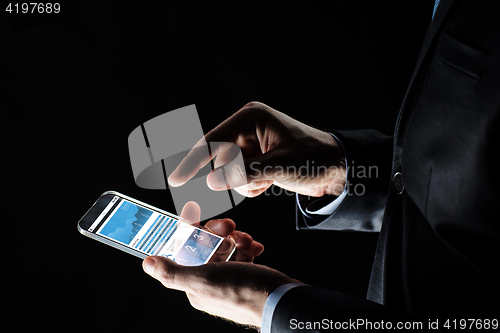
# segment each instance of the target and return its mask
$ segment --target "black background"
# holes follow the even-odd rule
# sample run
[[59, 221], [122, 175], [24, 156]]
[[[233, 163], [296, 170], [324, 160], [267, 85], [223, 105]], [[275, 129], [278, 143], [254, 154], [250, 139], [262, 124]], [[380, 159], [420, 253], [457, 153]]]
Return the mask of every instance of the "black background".
[[[244, 329], [192, 309], [183, 293], [167, 289], [141, 271], [141, 260], [79, 235], [75, 224], [102, 192], [113, 189], [166, 210], [174, 211], [168, 192], [140, 189], [134, 183], [128, 154], [127, 139], [131, 131], [142, 123], [165, 112], [196, 103], [204, 131], [208, 131], [250, 101], [261, 101], [303, 122], [325, 129], [375, 128], [391, 134], [424, 35], [431, 18], [433, 0], [419, 1], [331, 1], [327, 3], [222, 5], [212, 4], [180, 6], [158, 1], [74, 1], [61, 5], [61, 14], [8, 14], [1, 7], [0, 104], [2, 117], [3, 187], [3, 271], [9, 280], [4, 285], [5, 305], [15, 316], [17, 326], [34, 326], [48, 328], [139, 331], [166, 330], [181, 322], [186, 332], [208, 331], [236, 332]], [[363, 297], [366, 291], [377, 235], [345, 232], [295, 231], [295, 201], [293, 196], [283, 194], [250, 198], [222, 216], [234, 219], [239, 229], [247, 232], [266, 246], [266, 251], [255, 262], [273, 267], [303, 282]]]

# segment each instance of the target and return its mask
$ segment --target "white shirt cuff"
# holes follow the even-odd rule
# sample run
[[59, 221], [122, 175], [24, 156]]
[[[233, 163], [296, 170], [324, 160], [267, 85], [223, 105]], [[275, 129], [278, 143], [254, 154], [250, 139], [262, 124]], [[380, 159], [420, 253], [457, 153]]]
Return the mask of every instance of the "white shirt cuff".
[[[298, 205], [303, 214], [307, 216], [308, 214], [319, 215], [329, 215], [333, 214], [347, 195], [348, 178], [346, 174], [346, 183], [343, 191], [341, 195], [339, 195], [336, 199], [325, 206], [315, 211], [312, 211], [306, 208], [304, 213], [304, 211], [300, 204]], [[345, 159], [345, 164], [348, 171], [348, 166], [346, 153], [341, 141], [333, 134], [329, 132], [339, 144], [341, 148], [344, 153]], [[298, 198], [296, 202], [299, 202]]]
[[333, 201], [327, 205], [315, 211], [312, 211], [306, 208], [306, 213], [310, 214], [321, 215], [331, 215], [338, 207], [347, 195], [347, 188], [344, 188], [343, 193], [339, 196]]

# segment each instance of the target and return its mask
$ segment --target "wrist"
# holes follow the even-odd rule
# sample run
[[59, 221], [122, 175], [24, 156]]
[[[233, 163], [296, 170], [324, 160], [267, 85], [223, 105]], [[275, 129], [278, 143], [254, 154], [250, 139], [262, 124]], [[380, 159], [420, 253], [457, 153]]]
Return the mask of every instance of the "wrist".
[[338, 196], [342, 194], [345, 188], [347, 176], [346, 163], [346, 158], [340, 143], [336, 137], [332, 134], [324, 131], [325, 137], [324, 141], [326, 145], [325, 155], [329, 156], [329, 161], [325, 172], [320, 181], [324, 194]]

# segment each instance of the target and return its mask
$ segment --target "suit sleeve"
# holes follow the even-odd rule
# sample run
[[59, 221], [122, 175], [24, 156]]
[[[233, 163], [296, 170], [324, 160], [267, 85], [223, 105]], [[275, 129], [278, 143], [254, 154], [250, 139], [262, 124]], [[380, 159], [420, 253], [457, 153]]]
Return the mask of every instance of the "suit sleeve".
[[[346, 230], [376, 232], [380, 230], [391, 173], [393, 137], [385, 135], [374, 130], [356, 130], [352, 131], [332, 131], [341, 143], [347, 160], [347, 182], [346, 186], [347, 194], [333, 214], [328, 216], [322, 215], [304, 215], [297, 205], [296, 209], [297, 219], [297, 229], [309, 229]], [[306, 201], [307, 197], [299, 195], [298, 201]]]
[[279, 301], [273, 313], [271, 325], [271, 333], [300, 332], [329, 332], [335, 329], [352, 331], [377, 329], [377, 325], [385, 322], [384, 328], [396, 328], [397, 323], [404, 322], [417, 321], [418, 318], [405, 314], [368, 300], [351, 296], [326, 289], [308, 286], [300, 286], [292, 289], [285, 293]]

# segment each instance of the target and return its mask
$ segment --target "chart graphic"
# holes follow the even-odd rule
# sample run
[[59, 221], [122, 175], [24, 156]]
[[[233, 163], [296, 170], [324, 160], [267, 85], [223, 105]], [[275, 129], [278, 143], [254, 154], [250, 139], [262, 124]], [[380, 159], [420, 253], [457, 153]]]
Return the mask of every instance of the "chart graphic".
[[138, 206], [132, 203], [124, 201], [115, 213], [103, 227], [99, 232], [100, 233], [128, 245], [133, 239], [151, 216], [153, 212], [147, 209]]

